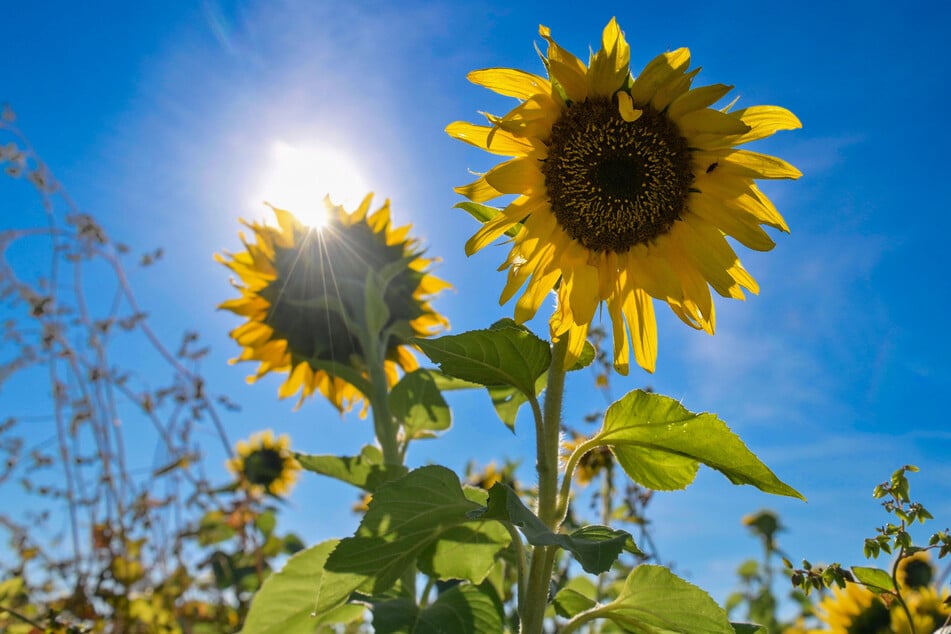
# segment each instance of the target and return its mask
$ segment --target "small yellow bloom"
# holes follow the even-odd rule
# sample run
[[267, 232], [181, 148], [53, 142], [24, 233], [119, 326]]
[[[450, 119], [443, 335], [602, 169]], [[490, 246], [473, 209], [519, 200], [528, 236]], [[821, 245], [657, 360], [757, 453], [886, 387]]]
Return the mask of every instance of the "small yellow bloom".
[[266, 430], [255, 434], [247, 441], [239, 441], [236, 445], [236, 456], [227, 462], [228, 469], [238, 478], [240, 483], [254, 493], [259, 494], [266, 492], [276, 496], [286, 496], [294, 485], [301, 467], [289, 451], [289, 439], [286, 433], [275, 439], [272, 430]]
[[521, 102], [503, 117], [488, 115], [488, 127], [458, 121], [447, 126], [447, 134], [494, 154], [511, 157], [456, 191], [479, 204], [510, 194], [515, 198], [467, 241], [466, 250], [471, 255], [505, 234], [514, 235], [511, 251], [501, 267], [509, 272], [501, 297], [503, 304], [525, 287], [515, 306], [516, 322], [532, 319], [550, 291], [557, 292], [557, 307], [549, 322], [553, 339], [567, 338], [569, 367], [580, 357], [590, 325], [603, 301], [613, 324], [614, 367], [626, 375], [632, 346], [636, 362], [650, 372], [655, 369], [657, 337], [652, 297], [666, 303], [688, 326], [714, 333], [715, 319], [710, 287], [722, 296], [743, 299], [745, 290], [758, 293], [758, 284], [742, 266], [726, 236], [754, 250], [767, 251], [775, 245], [761, 224], [788, 231], [785, 220], [755, 184], [756, 179], [799, 178], [800, 171], [778, 158], [736, 147], [802, 125], [790, 111], [776, 106], [755, 106], [732, 112], [711, 108], [733, 88], [722, 84], [690, 88], [698, 69], [689, 72], [690, 54], [686, 47], [662, 54], [649, 63], [636, 78], [630, 74], [630, 48], [614, 18], [603, 31], [602, 46], [586, 64], [554, 42], [547, 27], [539, 28], [547, 43], [547, 78], [515, 69], [491, 68], [470, 72], [470, 81]]
[[317, 390], [343, 412], [365, 397], [354, 386], [319, 365], [330, 362], [353, 368], [366, 375], [364, 351], [358, 337], [341, 313], [361, 324], [366, 315], [365, 296], [367, 272], [397, 269], [382, 297], [389, 316], [383, 326], [391, 331], [386, 347], [385, 371], [391, 386], [399, 379], [399, 369], [408, 373], [419, 366], [406, 340], [413, 336], [429, 336], [448, 326], [447, 320], [430, 308], [429, 299], [450, 285], [426, 271], [433, 260], [421, 258], [415, 240], [408, 238], [410, 225], [395, 228], [390, 225], [389, 200], [373, 213], [369, 213], [371, 195], [352, 213], [327, 201], [328, 219], [320, 229], [307, 227], [290, 212], [274, 208], [278, 226], [246, 223], [257, 239], [253, 244], [241, 236], [246, 250], [235, 254], [216, 255], [216, 259], [230, 268], [240, 278], [233, 283], [242, 296], [219, 305], [248, 320], [230, 333], [243, 349], [236, 361], [259, 361], [259, 366], [250, 383], [271, 371], [289, 374], [278, 391], [281, 399], [301, 391], [299, 405]]

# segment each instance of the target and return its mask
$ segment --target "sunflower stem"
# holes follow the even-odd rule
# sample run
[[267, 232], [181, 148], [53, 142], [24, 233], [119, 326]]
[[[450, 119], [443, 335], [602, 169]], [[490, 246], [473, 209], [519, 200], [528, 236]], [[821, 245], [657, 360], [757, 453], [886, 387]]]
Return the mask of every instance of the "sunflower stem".
[[[538, 503], [537, 513], [542, 522], [556, 533], [562, 520], [559, 516], [558, 455], [564, 385], [566, 372], [565, 359], [567, 348], [567, 339], [563, 337], [553, 344], [551, 365], [549, 369], [544, 405], [541, 415], [540, 435], [537, 441]], [[543, 630], [544, 616], [547, 604], [556, 548], [552, 546], [534, 546], [532, 554], [525, 595], [525, 604], [520, 606], [521, 634], [541, 634]], [[537, 419], [539, 413], [537, 407], [533, 407]]]

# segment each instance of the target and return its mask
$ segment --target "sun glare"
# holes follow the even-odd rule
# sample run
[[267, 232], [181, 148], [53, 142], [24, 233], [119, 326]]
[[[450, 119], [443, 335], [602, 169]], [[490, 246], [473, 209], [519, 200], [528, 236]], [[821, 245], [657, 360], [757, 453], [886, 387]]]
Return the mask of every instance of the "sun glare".
[[292, 211], [303, 223], [319, 229], [325, 221], [325, 197], [329, 195], [332, 202], [348, 209], [354, 209], [369, 192], [358, 167], [347, 155], [328, 147], [311, 146], [307, 147], [296, 147], [279, 140], [273, 145], [270, 164], [255, 204], [259, 205], [262, 200], [276, 207]]

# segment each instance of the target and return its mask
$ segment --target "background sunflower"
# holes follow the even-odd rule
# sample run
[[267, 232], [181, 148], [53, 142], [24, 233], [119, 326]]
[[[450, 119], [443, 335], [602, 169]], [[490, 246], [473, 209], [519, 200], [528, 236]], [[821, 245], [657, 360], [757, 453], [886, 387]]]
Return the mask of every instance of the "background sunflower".
[[[233, 284], [242, 295], [219, 306], [248, 319], [229, 334], [244, 348], [236, 361], [252, 360], [261, 362], [251, 382], [272, 371], [289, 373], [278, 392], [281, 399], [301, 391], [299, 405], [317, 389], [341, 411], [348, 411], [354, 403], [363, 400], [363, 393], [341, 372], [348, 368], [364, 376], [368, 363], [363, 336], [368, 315], [377, 314], [384, 339], [385, 369], [390, 386], [398, 380], [398, 367], [407, 373], [419, 366], [406, 341], [413, 336], [428, 336], [448, 326], [447, 320], [430, 308], [429, 299], [449, 285], [426, 271], [433, 260], [420, 257], [415, 241], [407, 237], [412, 226], [391, 227], [389, 200], [371, 214], [369, 195], [352, 214], [326, 200], [328, 217], [320, 229], [306, 226], [290, 212], [274, 208], [278, 226], [246, 222], [257, 240], [253, 244], [241, 236], [245, 251], [215, 257], [239, 276]], [[368, 306], [367, 275], [381, 273], [387, 276], [379, 306]]]
[[252, 492], [261, 493], [265, 492], [277, 496], [284, 496], [288, 495], [296, 480], [301, 467], [289, 450], [290, 439], [285, 433], [275, 439], [273, 431], [266, 430], [253, 435], [246, 441], [238, 441], [235, 446], [236, 456], [227, 462], [228, 469], [237, 477], [242, 485], [248, 487]]

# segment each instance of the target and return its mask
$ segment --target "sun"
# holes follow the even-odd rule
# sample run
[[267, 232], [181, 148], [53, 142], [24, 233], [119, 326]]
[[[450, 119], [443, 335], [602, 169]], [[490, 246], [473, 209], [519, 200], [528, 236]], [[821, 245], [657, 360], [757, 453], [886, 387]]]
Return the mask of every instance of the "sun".
[[275, 141], [271, 148], [270, 161], [254, 201], [256, 207], [263, 201], [273, 206], [291, 211], [305, 224], [318, 229], [326, 222], [324, 198], [329, 196], [333, 203], [349, 208], [356, 208], [369, 191], [357, 163], [345, 153], [326, 146], [295, 146], [283, 141]]

